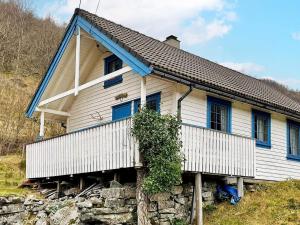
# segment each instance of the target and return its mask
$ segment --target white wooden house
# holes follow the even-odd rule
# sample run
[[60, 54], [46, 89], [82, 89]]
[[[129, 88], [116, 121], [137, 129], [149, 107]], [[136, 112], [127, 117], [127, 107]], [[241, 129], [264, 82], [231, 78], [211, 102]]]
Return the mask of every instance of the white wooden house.
[[206, 174], [243, 177], [267, 180], [284, 180], [290, 178], [300, 179], [300, 103], [259, 80], [222, 66], [180, 49], [180, 42], [172, 35], [162, 42], [77, 8], [72, 18], [61, 43], [26, 112], [27, 117], [41, 117], [40, 136], [44, 136], [44, 120], [60, 121], [66, 125], [67, 133], [61, 136], [43, 140], [27, 145], [26, 150], [27, 164], [26, 169], [27, 179], [56, 177], [140, 166], [138, 146], [130, 133], [131, 117], [137, 110], [139, 104], [146, 104], [163, 114], [171, 113], [175, 115], [180, 110], [182, 121], [182, 136], [183, 146], [182, 151], [185, 157], [182, 169], [186, 172], [200, 172]]

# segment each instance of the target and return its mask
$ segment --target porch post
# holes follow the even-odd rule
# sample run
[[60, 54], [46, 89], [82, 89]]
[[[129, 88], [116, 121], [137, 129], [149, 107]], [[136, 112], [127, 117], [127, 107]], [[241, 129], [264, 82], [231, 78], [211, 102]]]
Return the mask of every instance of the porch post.
[[44, 130], [45, 130], [44, 126], [45, 116], [45, 112], [43, 111], [41, 111], [40, 116], [40, 129], [39, 136], [42, 137], [44, 136]]
[[238, 193], [239, 198], [240, 197], [244, 197], [244, 185], [243, 178], [242, 177], [238, 177], [237, 179]]
[[76, 43], [76, 47], [75, 66], [75, 92], [74, 94], [75, 96], [78, 95], [79, 80], [80, 74], [80, 28], [78, 25], [77, 30]]
[[141, 108], [143, 108], [146, 104], [146, 77], [142, 77], [141, 80]]
[[203, 225], [203, 220], [202, 197], [202, 174], [200, 173], [196, 173], [195, 177], [196, 199], [196, 225]]

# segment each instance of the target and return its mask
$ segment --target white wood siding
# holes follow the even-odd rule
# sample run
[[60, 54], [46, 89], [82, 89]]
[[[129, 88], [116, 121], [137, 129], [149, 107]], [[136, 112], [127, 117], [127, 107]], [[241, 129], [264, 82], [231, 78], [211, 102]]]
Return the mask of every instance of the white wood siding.
[[[112, 106], [123, 103], [119, 100], [115, 100], [115, 96], [122, 93], [127, 93], [128, 97], [122, 101], [125, 102], [140, 98], [140, 76], [132, 71], [123, 75], [123, 83], [104, 89], [103, 83], [94, 86], [79, 93], [79, 94], [75, 99], [70, 110], [71, 115], [68, 120], [67, 124], [68, 132], [77, 130], [95, 125], [99, 123], [98, 121], [92, 118], [92, 114], [95, 118], [98, 112], [103, 118], [102, 122], [111, 121], [112, 111]], [[172, 112], [173, 103], [174, 85], [173, 83], [153, 76], [148, 76], [146, 85], [147, 89], [147, 95], [159, 92], [161, 92], [161, 113], [163, 114]], [[103, 58], [108, 55], [104, 55], [102, 59], [95, 65], [88, 78], [90, 80], [97, 78], [99, 74], [103, 74]]]
[[[287, 159], [287, 129], [286, 118], [285, 116], [271, 111], [271, 149], [268, 149], [256, 147], [256, 179], [271, 180], [279, 181], [291, 178], [300, 179], [300, 162]], [[206, 127], [206, 96], [210, 94], [199, 90], [195, 90], [183, 101], [182, 114], [182, 120], [186, 123], [202, 126]], [[252, 106], [241, 102], [233, 101], [232, 108], [232, 133], [248, 137], [252, 137]], [[182, 91], [180, 91], [181, 95]]]

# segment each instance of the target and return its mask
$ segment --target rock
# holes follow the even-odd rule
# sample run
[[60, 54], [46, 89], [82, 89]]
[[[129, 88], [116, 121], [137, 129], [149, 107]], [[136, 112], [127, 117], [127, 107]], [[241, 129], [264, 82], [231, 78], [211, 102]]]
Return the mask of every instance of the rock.
[[185, 204], [186, 202], [186, 198], [184, 197], [176, 197], [175, 196], [174, 201], [181, 204]]
[[90, 202], [91, 200], [92, 205], [97, 206], [101, 206], [103, 203], [101, 199], [95, 197], [91, 197], [93, 198], [90, 198]]
[[123, 207], [125, 204], [125, 200], [123, 199], [112, 198], [108, 198], [105, 200], [104, 207], [110, 208], [114, 208]]
[[123, 207], [114, 209], [108, 208], [94, 208], [90, 211], [95, 215], [99, 215], [112, 214], [119, 214], [128, 213], [130, 212], [129, 208]]
[[156, 212], [158, 208], [157, 203], [155, 202], [150, 202], [148, 210], [150, 212]]
[[35, 224], [36, 225], [48, 225], [49, 223], [47, 219], [47, 215], [44, 211], [40, 211], [40, 213], [39, 211], [37, 215], [36, 218], [37, 216], [37, 220]]
[[0, 206], [5, 204], [9, 203], [8, 199], [5, 197], [0, 197]]
[[110, 182], [110, 188], [122, 188], [123, 187], [122, 184], [121, 184], [118, 182], [114, 180], [113, 180], [111, 181]]
[[158, 224], [161, 225], [170, 225], [170, 222], [168, 221], [162, 221]]
[[174, 219], [174, 213], [164, 213], [160, 214], [160, 221], [169, 221]]
[[165, 193], [160, 193], [152, 195], [151, 195], [149, 199], [151, 200], [149, 201], [156, 201], [156, 202], [169, 200], [170, 196], [171, 196], [170, 193], [164, 192]]
[[193, 193], [193, 185], [189, 184], [185, 184], [184, 186], [183, 184], [183, 195], [188, 196], [192, 195]]
[[12, 204], [16, 204], [23, 203], [24, 202], [24, 198], [23, 197], [13, 196], [11, 197], [8, 198], [8, 199]]
[[165, 209], [159, 210], [159, 213], [162, 214], [176, 214], [177, 212], [175, 208], [167, 208]]
[[137, 200], [135, 199], [129, 199], [127, 200], [126, 201], [126, 205], [136, 205], [137, 204]]
[[91, 201], [89, 200], [85, 200], [84, 202], [80, 202], [76, 203], [76, 205], [79, 209], [84, 208], [92, 208], [93, 205]]
[[178, 195], [182, 193], [183, 191], [183, 187], [181, 186], [174, 186], [171, 191], [172, 194], [174, 195]]
[[124, 193], [127, 199], [128, 198], [136, 198], [136, 188], [132, 187], [126, 187], [124, 191], [126, 193]]
[[105, 198], [124, 198], [125, 194], [125, 189], [123, 188], [106, 188], [102, 189], [102, 197]]
[[133, 215], [130, 213], [115, 214], [101, 215], [94, 215], [91, 213], [87, 214], [85, 214], [80, 217], [80, 221], [84, 223], [99, 224], [107, 224], [111, 225], [122, 224], [130, 224], [133, 220]]
[[210, 192], [203, 192], [202, 195], [204, 201], [213, 201], [214, 200], [214, 196], [212, 192], [208, 191]]
[[175, 205], [174, 201], [169, 200], [167, 201], [159, 201], [158, 204], [158, 209], [160, 210], [164, 209], [173, 208], [175, 207]]
[[78, 219], [79, 215], [77, 211], [76, 207], [67, 207], [69, 206], [62, 208], [56, 211], [56, 213], [52, 215], [50, 215], [50, 225], [61, 225], [74, 224], [74, 222]]

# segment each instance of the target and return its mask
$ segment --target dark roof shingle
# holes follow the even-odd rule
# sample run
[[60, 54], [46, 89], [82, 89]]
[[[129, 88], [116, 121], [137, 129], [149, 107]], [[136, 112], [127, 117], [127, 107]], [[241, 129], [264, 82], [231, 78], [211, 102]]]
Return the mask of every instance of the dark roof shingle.
[[202, 84], [220, 88], [229, 92], [236, 93], [242, 96], [250, 98], [261, 103], [277, 107], [281, 109], [296, 113], [300, 116], [300, 103], [291, 98], [268, 85], [260, 80], [233, 70], [177, 48], [171, 46], [160, 41], [118, 24], [97, 16], [86, 11], [77, 9], [76, 13], [90, 22], [109, 37], [136, 56], [146, 64], [155, 68], [174, 73], [178, 76], [182, 78], [193, 80]]

